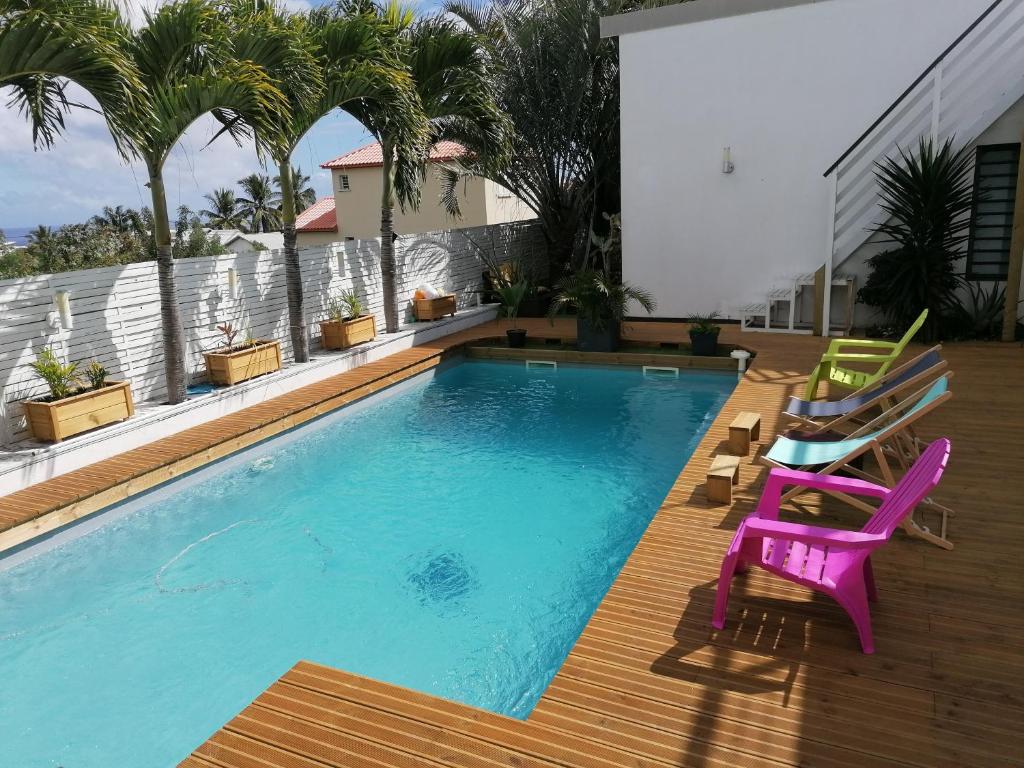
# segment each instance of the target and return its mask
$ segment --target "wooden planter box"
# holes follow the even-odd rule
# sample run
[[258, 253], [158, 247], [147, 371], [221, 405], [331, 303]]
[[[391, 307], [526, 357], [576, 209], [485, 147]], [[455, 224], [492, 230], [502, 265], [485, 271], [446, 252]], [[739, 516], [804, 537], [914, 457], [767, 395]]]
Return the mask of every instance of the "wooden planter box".
[[414, 299], [414, 308], [417, 321], [430, 321], [440, 319], [447, 315], [455, 316], [457, 307], [456, 304], [456, 298], [453, 294], [432, 299]]
[[325, 349], [336, 350], [345, 349], [355, 345], [373, 340], [376, 335], [375, 317], [371, 315], [363, 315], [352, 320], [338, 321], [331, 320], [320, 322], [322, 345]]
[[68, 437], [131, 417], [135, 413], [129, 382], [107, 382], [102, 388], [82, 393], [55, 402], [25, 401], [24, 405], [29, 428], [37, 440], [59, 442]]
[[282, 363], [279, 341], [260, 342], [257, 346], [232, 352], [204, 352], [209, 381], [214, 384], [230, 386], [265, 374], [280, 370]]

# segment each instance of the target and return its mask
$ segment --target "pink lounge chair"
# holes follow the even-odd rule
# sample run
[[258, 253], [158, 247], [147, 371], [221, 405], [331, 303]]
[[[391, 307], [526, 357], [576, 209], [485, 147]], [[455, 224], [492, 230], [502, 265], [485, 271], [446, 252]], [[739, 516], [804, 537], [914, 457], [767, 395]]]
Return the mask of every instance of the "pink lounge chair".
[[[731, 579], [736, 571], [743, 572], [749, 564], [757, 565], [785, 579], [831, 596], [845, 609], [855, 623], [864, 653], [874, 653], [874, 647], [868, 603], [878, 600], [870, 560], [871, 553], [885, 544], [899, 525], [939, 482], [947, 463], [951, 447], [949, 439], [941, 438], [932, 443], [897, 484], [891, 489], [857, 479], [784, 469], [772, 469], [756, 510], [741, 523], [722, 563], [712, 623], [719, 630], [724, 629]], [[858, 533], [779, 521], [778, 517], [783, 488], [788, 485], [880, 498], [883, 502], [864, 527]]]

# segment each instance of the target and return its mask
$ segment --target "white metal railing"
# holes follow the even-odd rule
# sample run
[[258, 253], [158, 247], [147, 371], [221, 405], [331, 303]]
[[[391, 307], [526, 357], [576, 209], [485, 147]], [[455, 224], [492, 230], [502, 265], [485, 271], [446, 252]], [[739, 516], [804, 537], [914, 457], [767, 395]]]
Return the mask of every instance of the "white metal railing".
[[1024, 94], [1024, 0], [996, 0], [825, 174], [830, 183], [835, 204], [833, 224], [830, 228], [827, 269], [834, 270], [866, 240], [880, 216], [878, 191], [874, 173], [876, 163], [895, 154], [898, 148], [913, 149], [921, 137], [929, 136], [937, 143], [952, 137], [960, 147], [973, 141]]

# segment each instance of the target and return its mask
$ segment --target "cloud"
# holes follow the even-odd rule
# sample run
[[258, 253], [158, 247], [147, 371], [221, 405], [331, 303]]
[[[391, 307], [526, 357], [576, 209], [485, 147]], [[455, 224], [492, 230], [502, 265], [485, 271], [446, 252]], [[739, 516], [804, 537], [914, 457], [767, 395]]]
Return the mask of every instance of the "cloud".
[[[67, 129], [51, 150], [34, 150], [29, 123], [16, 111], [6, 107], [6, 93], [0, 88], [0, 227], [30, 227], [38, 224], [55, 225], [85, 221], [106, 205], [122, 205], [136, 208], [151, 203], [144, 164], [127, 164], [118, 156], [102, 115], [86, 110], [76, 109], [67, 119]], [[192, 126], [170, 156], [163, 171], [168, 203], [172, 210], [181, 204], [197, 209], [204, 207], [203, 195], [218, 187], [233, 187], [238, 179], [254, 171], [276, 175], [276, 169], [263, 169], [251, 144], [237, 147], [228, 136], [219, 138], [212, 146], [205, 146], [216, 131], [215, 120], [207, 115]], [[331, 177], [318, 166], [372, 139], [357, 120], [338, 109], [321, 120], [299, 144], [291, 160], [312, 178], [312, 184], [320, 196], [331, 193]], [[142, 25], [146, 14], [161, 6], [165, 0], [117, 0], [133, 24]], [[309, 0], [284, 0], [289, 9], [300, 11], [310, 8]], [[88, 95], [72, 86], [71, 97], [96, 106]], [[425, 0], [417, 4], [421, 12], [438, 6], [436, 0]]]
[[[67, 130], [51, 150], [33, 150], [30, 125], [17, 111], [3, 107], [7, 100], [0, 92], [0, 228], [29, 227], [39, 224], [55, 225], [85, 221], [106, 205], [122, 205], [135, 208], [151, 204], [144, 164], [126, 164], [117, 153], [102, 116], [86, 110], [76, 110], [67, 118]], [[182, 203], [196, 210], [206, 207], [203, 195], [218, 187], [233, 187], [238, 179], [254, 171], [276, 175], [276, 168], [263, 169], [250, 142], [240, 147], [225, 135], [207, 147], [218, 126], [212, 116], [205, 116], [191, 126], [165, 163], [164, 176], [168, 205], [172, 211]], [[312, 184], [320, 197], [331, 192], [331, 177], [318, 166], [370, 139], [358, 121], [339, 110], [321, 120], [293, 152], [292, 162], [312, 177]], [[76, 92], [74, 98], [89, 99], [83, 92]]]

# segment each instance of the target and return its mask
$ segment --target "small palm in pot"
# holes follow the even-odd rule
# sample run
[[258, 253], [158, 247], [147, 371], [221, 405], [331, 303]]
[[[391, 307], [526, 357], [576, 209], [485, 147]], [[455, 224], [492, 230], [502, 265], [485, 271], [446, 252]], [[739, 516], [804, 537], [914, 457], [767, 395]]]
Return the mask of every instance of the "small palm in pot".
[[716, 311], [706, 315], [692, 315], [689, 333], [693, 355], [698, 356], [715, 356], [717, 352], [718, 337], [721, 330], [720, 326], [713, 322], [720, 317]]
[[615, 281], [606, 276], [603, 272], [595, 270], [581, 270], [559, 281], [549, 314], [552, 319], [563, 308], [575, 309], [577, 318], [577, 348], [582, 351], [613, 352], [618, 348], [621, 324], [631, 304], [635, 303], [650, 315], [656, 308], [656, 303], [651, 293], [639, 287]]
[[509, 347], [516, 348], [521, 348], [525, 346], [527, 335], [526, 329], [515, 328], [520, 306], [529, 289], [527, 282], [522, 280], [513, 284], [499, 286], [497, 291], [501, 299], [503, 312], [509, 320], [512, 327], [506, 331]]

